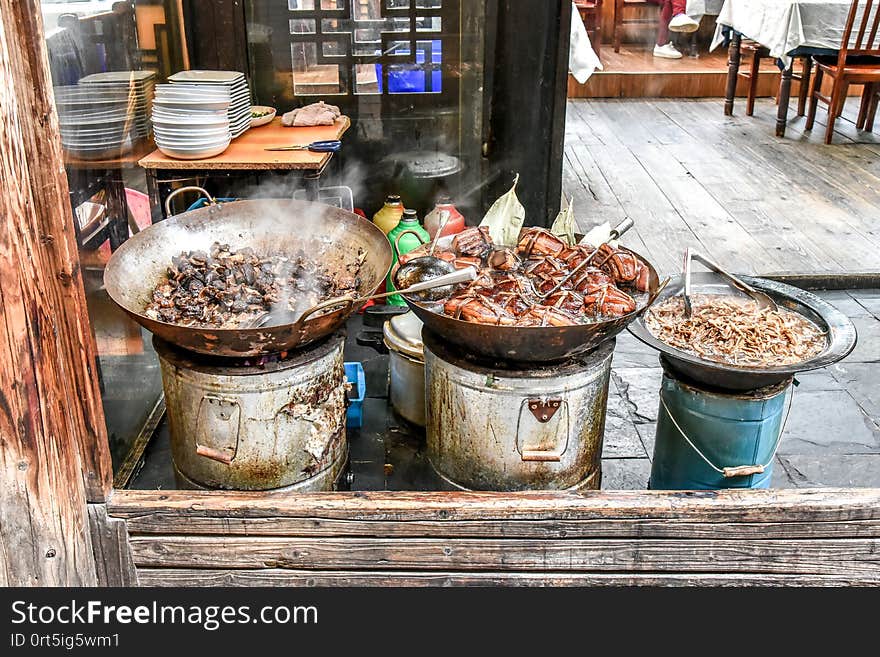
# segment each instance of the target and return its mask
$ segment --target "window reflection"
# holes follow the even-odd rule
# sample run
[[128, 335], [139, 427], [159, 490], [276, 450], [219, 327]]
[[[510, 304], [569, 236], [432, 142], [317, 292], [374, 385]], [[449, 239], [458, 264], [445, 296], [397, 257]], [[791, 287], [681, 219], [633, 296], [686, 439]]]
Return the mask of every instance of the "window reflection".
[[91, 324], [99, 361], [97, 366], [115, 472], [131, 457], [131, 448], [161, 395], [161, 381], [149, 334], [126, 317], [109, 298], [103, 288], [103, 269], [112, 252], [130, 236], [151, 224], [151, 214], [144, 173], [136, 162], [154, 149], [150, 119], [154, 85], [169, 73], [183, 67], [185, 53], [176, 16], [162, 0], [84, 0], [63, 2], [43, 0], [41, 7], [71, 200]]

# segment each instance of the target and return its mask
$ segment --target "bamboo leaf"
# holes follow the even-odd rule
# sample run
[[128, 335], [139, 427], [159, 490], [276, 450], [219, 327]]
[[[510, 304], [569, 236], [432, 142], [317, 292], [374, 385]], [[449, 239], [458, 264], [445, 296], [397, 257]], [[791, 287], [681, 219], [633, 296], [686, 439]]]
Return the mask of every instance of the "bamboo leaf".
[[496, 245], [516, 245], [525, 217], [525, 209], [519, 201], [516, 195], [515, 190], [519, 177], [518, 173], [510, 190], [495, 201], [485, 215], [479, 226], [488, 226], [491, 239]]
[[574, 246], [576, 243], [575, 232], [576, 226], [573, 211], [573, 199], [571, 199], [566, 207], [560, 211], [551, 227], [551, 233], [559, 237], [565, 241], [568, 246]]

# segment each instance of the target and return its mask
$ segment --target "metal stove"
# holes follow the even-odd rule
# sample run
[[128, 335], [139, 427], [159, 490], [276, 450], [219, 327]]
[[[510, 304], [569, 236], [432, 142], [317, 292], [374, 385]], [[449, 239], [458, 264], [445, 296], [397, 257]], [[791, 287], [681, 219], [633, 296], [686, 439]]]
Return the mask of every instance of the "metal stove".
[[181, 349], [154, 336], [154, 344], [161, 366], [175, 472], [179, 485], [184, 488], [311, 491], [334, 490], [347, 462], [348, 451], [345, 433], [347, 387], [343, 361], [344, 332], [340, 331], [329, 337], [293, 352], [261, 356], [245, 359], [208, 356]]
[[608, 340], [592, 350], [552, 364], [522, 364], [476, 360], [426, 328], [423, 333], [426, 380], [427, 454], [433, 467], [450, 488], [469, 490], [498, 490], [509, 491], [539, 489], [572, 490], [600, 488], [601, 479], [601, 457], [614, 339]]

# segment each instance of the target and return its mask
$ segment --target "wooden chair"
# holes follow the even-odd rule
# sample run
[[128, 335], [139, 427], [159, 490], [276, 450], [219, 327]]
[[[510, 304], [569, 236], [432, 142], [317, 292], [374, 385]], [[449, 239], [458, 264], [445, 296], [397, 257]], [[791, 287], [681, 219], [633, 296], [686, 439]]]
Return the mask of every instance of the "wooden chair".
[[[813, 130], [818, 101], [828, 105], [828, 118], [825, 136], [826, 145], [832, 142], [836, 120], [842, 111], [850, 84], [864, 84], [865, 88], [858, 121], [862, 127], [869, 123], [873, 126], [872, 104], [876, 110], [873, 91], [880, 82], [880, 15], [880, 2], [876, 8], [874, 0], [853, 0], [837, 58], [817, 56], [812, 59], [818, 67], [811, 83], [810, 103], [805, 130]], [[821, 89], [825, 75], [833, 80], [830, 97], [823, 95]]]
[[601, 24], [603, 0], [575, 0], [576, 7], [584, 24], [590, 40], [593, 49], [597, 56], [601, 57]]
[[[749, 80], [747, 92], [747, 103], [746, 114], [752, 117], [756, 96], [761, 62], [765, 59], [771, 59], [769, 49], [751, 40], [743, 40], [740, 51], [744, 55], [752, 55], [748, 70], [739, 70], [738, 75]], [[809, 88], [812, 71], [812, 60], [810, 56], [802, 56], [794, 59], [802, 59], [802, 66], [801, 73], [792, 73], [792, 80], [799, 82], [799, 91], [797, 116], [804, 116], [809, 92]]]
[[617, 54], [620, 50], [622, 32], [625, 25], [646, 25], [650, 24], [656, 26], [657, 22], [657, 18], [625, 18], [625, 12], [633, 10], [642, 10], [650, 4], [644, 0], [615, 0], [613, 19], [613, 32], [612, 36], [614, 51]]

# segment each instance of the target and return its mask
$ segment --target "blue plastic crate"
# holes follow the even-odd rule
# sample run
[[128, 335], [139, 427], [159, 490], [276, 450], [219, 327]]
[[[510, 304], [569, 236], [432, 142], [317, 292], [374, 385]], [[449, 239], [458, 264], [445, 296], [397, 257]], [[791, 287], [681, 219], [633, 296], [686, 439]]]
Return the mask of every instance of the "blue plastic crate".
[[346, 422], [348, 429], [356, 429], [362, 427], [363, 421], [363, 403], [366, 391], [364, 368], [360, 362], [346, 362], [344, 365], [346, 378], [353, 385], [353, 392], [349, 396], [349, 405], [347, 411]]

